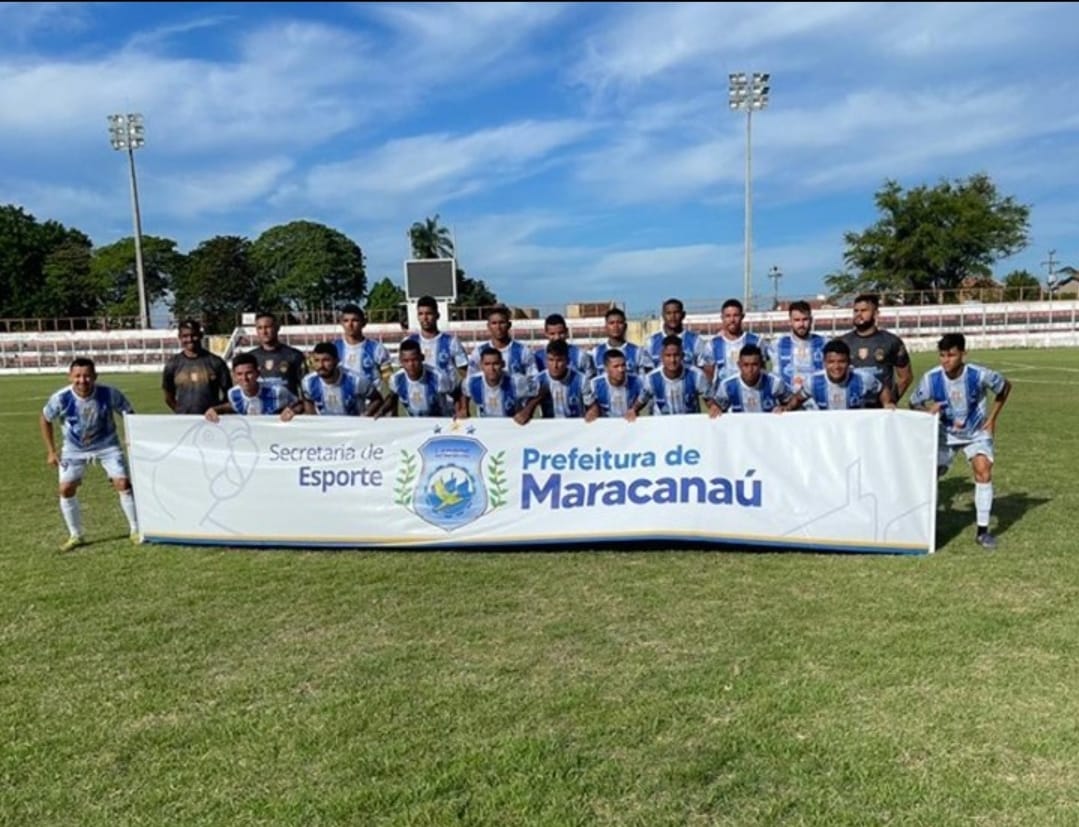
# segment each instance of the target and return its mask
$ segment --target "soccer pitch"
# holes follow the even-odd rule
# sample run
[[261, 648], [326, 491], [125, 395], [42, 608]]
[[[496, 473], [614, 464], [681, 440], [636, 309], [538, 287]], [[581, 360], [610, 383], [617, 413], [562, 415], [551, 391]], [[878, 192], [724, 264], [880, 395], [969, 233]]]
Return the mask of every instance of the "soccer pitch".
[[[56, 470], [46, 467], [36, 419], [48, 394], [65, 383], [62, 376], [0, 378], [3, 530], [0, 542], [0, 825], [204, 824], [790, 824], [1073, 825], [1079, 779], [1079, 576], [1076, 411], [1079, 407], [1079, 350], [972, 351], [967, 359], [1001, 370], [1015, 386], [999, 422], [993, 522], [1001, 548], [990, 554], [974, 545], [973, 483], [961, 458], [941, 482], [937, 555], [924, 557], [675, 549], [483, 552], [310, 552], [131, 546], [115, 494], [95, 466], [80, 491], [89, 545], [65, 556], [56, 550], [66, 533], [56, 504]], [[165, 412], [157, 375], [104, 375], [101, 381], [124, 389], [140, 412]], [[915, 356], [915, 378], [935, 362], [935, 353]]]

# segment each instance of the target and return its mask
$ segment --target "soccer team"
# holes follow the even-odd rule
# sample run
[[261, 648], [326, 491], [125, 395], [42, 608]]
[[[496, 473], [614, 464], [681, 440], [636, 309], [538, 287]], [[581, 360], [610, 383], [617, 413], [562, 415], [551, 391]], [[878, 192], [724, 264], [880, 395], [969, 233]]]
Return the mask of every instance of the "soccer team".
[[[634, 418], [646, 412], [656, 415], [750, 413], [895, 407], [914, 381], [909, 356], [900, 338], [877, 326], [879, 301], [866, 293], [853, 302], [853, 330], [830, 341], [812, 331], [811, 307], [803, 301], [789, 305], [790, 331], [771, 342], [743, 328], [744, 310], [735, 298], [723, 303], [721, 330], [710, 341], [686, 327], [683, 302], [669, 298], [662, 306], [662, 328], [641, 345], [626, 341], [626, 316], [614, 307], [605, 316], [607, 339], [590, 351], [570, 342], [566, 319], [556, 314], [545, 318], [546, 344], [535, 351], [511, 336], [511, 313], [502, 306], [487, 311], [488, 339], [467, 354], [457, 337], [438, 328], [438, 303], [429, 296], [417, 301], [418, 330], [400, 342], [396, 371], [386, 347], [364, 335], [365, 314], [356, 304], [341, 310], [342, 338], [314, 346], [310, 373], [304, 353], [279, 341], [279, 323], [271, 313], [256, 318], [257, 347], [233, 358], [231, 372], [222, 359], [203, 348], [200, 324], [189, 319], [178, 328], [182, 350], [166, 362], [162, 381], [165, 403], [175, 413], [203, 415], [216, 423], [222, 414], [276, 415], [286, 422], [298, 415], [411, 416], [510, 417], [524, 426], [539, 410], [544, 418]], [[85, 544], [76, 492], [88, 464], [99, 460], [117, 491], [135, 543], [140, 541], [134, 499], [113, 417], [133, 409], [120, 391], [97, 383], [93, 361], [77, 357], [69, 368], [70, 385], [51, 395], [39, 419], [49, 464], [60, 467], [60, 509], [69, 532], [64, 551]], [[989, 550], [998, 544], [990, 529], [995, 424], [1012, 386], [1000, 373], [965, 361], [965, 338], [952, 332], [938, 341], [939, 365], [923, 375], [909, 401], [910, 407], [940, 415], [938, 470], [943, 475], [961, 449], [971, 464], [975, 482], [976, 543]], [[62, 422], [62, 449], [57, 453], [52, 421]]]

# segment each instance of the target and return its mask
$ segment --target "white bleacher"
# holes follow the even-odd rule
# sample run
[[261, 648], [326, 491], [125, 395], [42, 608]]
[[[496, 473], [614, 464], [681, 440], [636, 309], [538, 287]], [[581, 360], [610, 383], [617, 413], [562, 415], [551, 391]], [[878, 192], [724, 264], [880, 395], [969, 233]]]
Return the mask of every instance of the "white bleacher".
[[[969, 349], [1079, 347], [1079, 299], [1053, 301], [894, 307], [880, 308], [880, 326], [901, 336], [911, 351], [933, 350], [938, 338], [946, 332], [961, 331], [967, 335]], [[161, 370], [166, 359], [179, 349], [176, 329], [60, 332], [0, 333], [0, 374], [39, 373], [64, 373], [74, 356], [90, 356], [102, 372], [155, 372]], [[281, 340], [308, 352], [320, 341], [332, 341], [340, 336], [339, 324], [283, 326]], [[747, 313], [745, 327], [771, 338], [789, 330], [788, 314], [782, 310]], [[813, 311], [815, 330], [828, 338], [851, 329], [850, 308], [826, 308]], [[604, 339], [604, 318], [567, 318], [572, 341], [589, 348]], [[241, 326], [227, 339], [219, 336], [220, 344], [206, 343], [226, 358], [257, 346], [254, 326]], [[477, 320], [451, 322], [447, 328], [458, 336], [468, 352], [487, 339], [486, 322]], [[364, 334], [383, 343], [393, 355], [406, 333], [397, 323], [368, 324]], [[535, 347], [545, 340], [542, 318], [513, 319], [512, 336]], [[721, 327], [721, 312], [686, 314], [686, 327], [713, 336]], [[661, 327], [659, 318], [630, 321], [629, 339], [640, 342]]]
[[72, 331], [0, 333], [0, 374], [64, 373], [75, 356], [93, 358], [99, 372], [156, 372], [161, 370], [166, 358], [178, 350], [177, 332], [173, 329], [157, 330]]
[[[1079, 347], [1079, 299], [1057, 301], [881, 307], [878, 318], [880, 327], [899, 335], [912, 352], [933, 350], [940, 335], [961, 330], [967, 336], [969, 349]], [[837, 336], [851, 330], [851, 308], [825, 308], [813, 310], [814, 330], [827, 338]], [[770, 339], [790, 330], [787, 311], [746, 313], [745, 327]], [[721, 312], [686, 315], [685, 326], [707, 335], [714, 335], [721, 327]]]

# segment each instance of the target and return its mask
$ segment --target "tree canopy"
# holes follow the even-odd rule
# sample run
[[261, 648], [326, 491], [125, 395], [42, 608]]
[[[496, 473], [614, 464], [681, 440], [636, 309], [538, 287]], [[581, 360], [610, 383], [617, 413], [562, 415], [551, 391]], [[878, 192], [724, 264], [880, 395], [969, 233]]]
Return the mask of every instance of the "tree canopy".
[[922, 185], [906, 191], [894, 180], [888, 180], [874, 196], [880, 219], [863, 232], [846, 232], [844, 261], [848, 269], [824, 278], [834, 296], [871, 290], [885, 294], [910, 291], [921, 292], [926, 300], [937, 300], [940, 291], [958, 290], [965, 279], [991, 276], [992, 264], [1023, 249], [1029, 242], [1029, 206], [1017, 203], [1013, 197], [1002, 197], [988, 175], [976, 174], [965, 180], [943, 181], [932, 187]]
[[251, 257], [260, 281], [264, 286], [263, 304], [297, 311], [337, 307], [345, 303], [360, 303], [366, 291], [366, 277], [362, 249], [342, 233], [324, 225], [308, 221], [295, 221], [288, 224], [276, 226], [264, 232], [252, 245]]
[[1041, 291], [1041, 285], [1038, 278], [1026, 270], [1014, 270], [1004, 278], [1004, 298], [1009, 301], [1039, 298]]
[[89, 257], [92, 244], [89, 238], [77, 229], [70, 229], [55, 221], [40, 222], [21, 207], [7, 205], [0, 207], [0, 315], [12, 317], [85, 315], [84, 308], [97, 313], [98, 297], [89, 282]]
[[439, 223], [440, 217], [437, 213], [434, 217], [428, 217], [421, 221], [414, 222], [409, 229], [409, 235], [413, 259], [438, 259], [453, 258], [455, 254], [455, 247], [450, 231]]
[[366, 315], [373, 321], [390, 321], [398, 319], [402, 307], [406, 300], [405, 290], [388, 277], [385, 277], [373, 285], [369, 293], [366, 308]]
[[[101, 291], [101, 304], [98, 312], [113, 316], [126, 316], [135, 317], [139, 315], [139, 300], [134, 237], [127, 237], [106, 246], [95, 249], [91, 262], [91, 278]], [[141, 242], [147, 303], [151, 306], [162, 299], [171, 288], [173, 279], [181, 272], [186, 262], [185, 256], [176, 249], [177, 243], [171, 239], [146, 235]]]
[[245, 238], [234, 236], [218, 236], [203, 242], [188, 254], [185, 270], [174, 282], [173, 311], [178, 318], [192, 317], [201, 321], [206, 329], [215, 332], [227, 332], [234, 328], [243, 312], [252, 311], [261, 306], [262, 285], [251, 261], [251, 242]]

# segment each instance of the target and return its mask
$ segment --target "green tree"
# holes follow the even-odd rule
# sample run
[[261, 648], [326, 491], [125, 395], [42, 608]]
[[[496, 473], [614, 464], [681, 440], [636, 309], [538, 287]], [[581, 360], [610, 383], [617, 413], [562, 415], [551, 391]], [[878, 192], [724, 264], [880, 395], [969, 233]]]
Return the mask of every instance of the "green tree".
[[1004, 278], [1004, 297], [1005, 301], [1029, 300], [1039, 299], [1041, 291], [1041, 285], [1039, 279], [1026, 270], [1014, 270]]
[[269, 306], [283, 307], [295, 311], [312, 311], [316, 309], [333, 308], [347, 302], [360, 303], [366, 291], [366, 278], [362, 249], [342, 233], [324, 225], [308, 221], [296, 221], [285, 225], [278, 225], [264, 232], [252, 245], [251, 256], [260, 283], [265, 285], [264, 301]]
[[874, 199], [881, 218], [865, 231], [845, 233], [846, 250], [843, 258], [848, 269], [824, 278], [834, 296], [869, 290], [886, 294], [918, 290], [925, 300], [938, 301], [940, 291], [957, 290], [965, 277], [989, 276], [994, 262], [1017, 252], [1028, 245], [1030, 208], [1009, 197], [1001, 197], [988, 175], [978, 174], [967, 179], [940, 183], [933, 187], [921, 186], [905, 191], [895, 180], [887, 180]]
[[[112, 316], [138, 317], [139, 313], [139, 298], [134, 241], [133, 237], [126, 237], [112, 244], [95, 249], [91, 263], [91, 274], [94, 282], [102, 286], [102, 312]], [[176, 250], [177, 243], [171, 239], [153, 236], [142, 236], [142, 251], [147, 304], [151, 306], [164, 298], [185, 265], [185, 256]]]
[[454, 243], [450, 231], [439, 223], [441, 217], [437, 214], [422, 221], [414, 222], [409, 230], [409, 235], [413, 258], [418, 259], [444, 259], [453, 258], [455, 253]]
[[[79, 309], [86, 296], [68, 307], [68, 298], [85, 286], [84, 257], [91, 243], [86, 235], [75, 229], [70, 229], [55, 221], [38, 222], [33, 215], [14, 205], [0, 206], [0, 316], [19, 317], [82, 315], [71, 311]], [[67, 276], [71, 278], [71, 285], [64, 284]]]
[[238, 323], [243, 312], [253, 312], [262, 306], [262, 287], [251, 259], [252, 244], [248, 239], [235, 236], [217, 236], [201, 243], [188, 254], [186, 267], [174, 281], [173, 312], [177, 318], [193, 317], [200, 320], [208, 331], [222, 333], [231, 331]]
[[375, 322], [386, 321], [397, 321], [400, 317], [402, 306], [406, 301], [405, 291], [387, 276], [373, 285], [369, 293], [365, 310], [369, 319]]
[[45, 252], [42, 248], [40, 226], [34, 216], [14, 205], [0, 206], [0, 316], [11, 317], [22, 317], [32, 315], [37, 303], [36, 295], [39, 289]]
[[482, 279], [473, 279], [467, 276], [464, 270], [458, 268], [456, 272], [457, 286], [457, 298], [455, 304], [462, 307], [488, 307], [498, 304], [497, 296], [488, 287]]
[[52, 248], [46, 256], [43, 266], [44, 288], [39, 294], [47, 304], [38, 313], [45, 315], [86, 318], [101, 315], [103, 286], [92, 274], [92, 243], [88, 237], [76, 230], [68, 231], [67, 237]]

